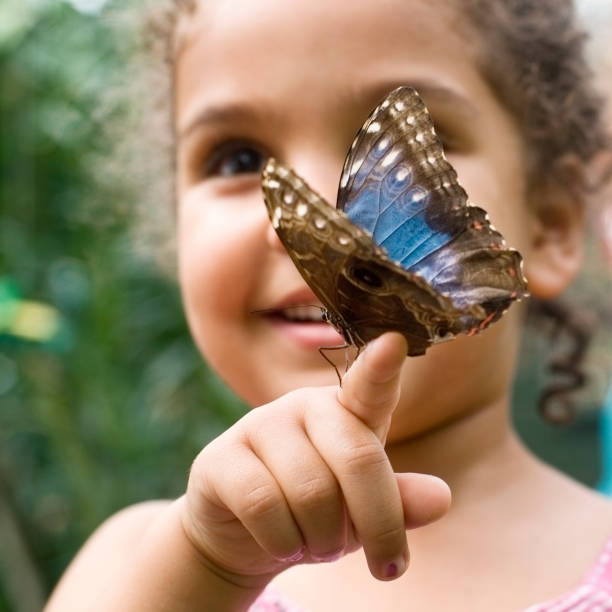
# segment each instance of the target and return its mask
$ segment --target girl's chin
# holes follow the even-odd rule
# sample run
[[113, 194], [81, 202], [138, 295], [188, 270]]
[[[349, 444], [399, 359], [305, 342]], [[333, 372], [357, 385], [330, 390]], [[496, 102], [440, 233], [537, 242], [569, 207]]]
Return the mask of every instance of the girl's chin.
[[[325, 362], [323, 358], [319, 356], [322, 363], [320, 367], [304, 368], [296, 364], [296, 368], [289, 365], [280, 371], [272, 365], [267, 372], [260, 372], [257, 389], [251, 386], [247, 388], [242, 385], [243, 381], [226, 381], [231, 388], [252, 408], [267, 404], [292, 391], [303, 388], [338, 386], [338, 378], [332, 366]], [[343, 374], [345, 365], [338, 366], [338, 371]]]
[[[338, 386], [338, 376], [333, 366], [320, 354], [316, 348], [308, 350], [301, 348], [287, 352], [279, 352], [255, 366], [258, 370], [259, 390], [264, 394], [256, 398], [258, 404], [266, 403], [294, 390], [307, 387]], [[325, 351], [326, 356], [335, 364], [338, 372], [343, 376], [347, 366], [347, 355], [344, 350]]]

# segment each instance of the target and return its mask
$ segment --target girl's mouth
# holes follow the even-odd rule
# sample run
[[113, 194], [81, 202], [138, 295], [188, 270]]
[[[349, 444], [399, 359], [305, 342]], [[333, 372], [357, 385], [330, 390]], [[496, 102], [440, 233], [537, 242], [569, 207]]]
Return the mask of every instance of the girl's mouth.
[[321, 306], [297, 304], [277, 309], [273, 309], [264, 313], [265, 319], [269, 321], [275, 329], [289, 339], [307, 348], [321, 348], [339, 346], [344, 345], [344, 340], [332, 326], [323, 320], [323, 310]]
[[296, 305], [272, 311], [271, 315], [275, 316], [291, 322], [323, 322], [323, 311], [322, 307], [313, 305]]

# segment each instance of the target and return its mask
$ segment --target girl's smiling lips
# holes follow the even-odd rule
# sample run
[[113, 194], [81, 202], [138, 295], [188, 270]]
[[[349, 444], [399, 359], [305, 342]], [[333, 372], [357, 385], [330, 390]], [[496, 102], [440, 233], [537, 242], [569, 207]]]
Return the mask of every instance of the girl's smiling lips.
[[323, 308], [319, 300], [309, 288], [303, 288], [287, 295], [272, 307], [254, 312], [260, 316], [270, 324], [276, 332], [281, 334], [293, 342], [310, 349], [340, 346], [345, 343], [343, 338], [330, 324], [323, 321], [322, 316]]

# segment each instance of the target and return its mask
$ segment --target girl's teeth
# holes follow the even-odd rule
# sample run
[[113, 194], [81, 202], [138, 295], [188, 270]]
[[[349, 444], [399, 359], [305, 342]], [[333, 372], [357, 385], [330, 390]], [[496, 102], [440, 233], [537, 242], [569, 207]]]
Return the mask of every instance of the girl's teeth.
[[312, 306], [293, 306], [281, 310], [281, 314], [286, 318], [290, 320], [301, 321], [312, 321], [319, 322], [323, 321], [322, 312], [319, 308]]

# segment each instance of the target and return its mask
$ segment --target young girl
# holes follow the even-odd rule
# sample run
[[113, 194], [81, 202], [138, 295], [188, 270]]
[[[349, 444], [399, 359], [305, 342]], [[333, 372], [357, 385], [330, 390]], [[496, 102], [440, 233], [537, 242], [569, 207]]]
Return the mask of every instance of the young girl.
[[191, 331], [204, 356], [232, 388], [256, 408], [202, 450], [193, 463], [185, 495], [173, 502], [153, 502], [127, 509], [105, 523], [80, 552], [53, 594], [47, 610], [289, 610], [402, 610], [505, 611], [550, 609], [533, 604], [564, 597], [557, 609], [612, 610], [612, 560], [601, 552], [612, 533], [611, 502], [540, 463], [519, 443], [509, 424], [510, 392], [524, 307], [516, 306], [482, 334], [434, 346], [422, 357], [406, 359], [404, 338], [390, 332], [371, 343], [337, 387], [336, 374], [320, 356], [316, 347], [338, 344], [340, 338], [323, 322], [301, 320], [299, 306], [317, 303], [271, 228], [262, 199], [259, 174], [268, 155], [285, 161], [332, 203], [348, 145], [372, 107], [397, 85], [413, 85], [424, 97], [451, 160], [471, 200], [486, 207], [494, 224], [523, 255], [532, 296], [553, 299], [571, 282], [581, 259], [581, 178], [585, 165], [601, 145], [599, 118], [581, 57], [581, 37], [572, 20], [570, 0], [381, 0], [357, 3], [350, 0], [239, 1], [205, 0], [179, 6], [173, 41], [179, 278]]

